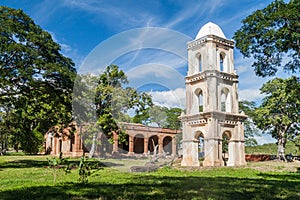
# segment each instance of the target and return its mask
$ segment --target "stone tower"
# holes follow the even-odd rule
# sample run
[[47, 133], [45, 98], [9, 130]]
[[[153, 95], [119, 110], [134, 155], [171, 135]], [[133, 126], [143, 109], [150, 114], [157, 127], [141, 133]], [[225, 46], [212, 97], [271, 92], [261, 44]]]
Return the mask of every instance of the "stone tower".
[[[219, 26], [210, 22], [202, 26], [195, 39], [187, 44], [188, 54], [188, 73], [186, 77], [186, 114], [182, 115], [181, 119], [183, 126], [183, 141], [182, 139], [183, 155], [182, 166], [199, 166], [199, 155], [203, 158], [203, 166], [221, 166], [225, 165], [232, 166], [242, 165], [246, 164], [245, 160], [244, 145], [244, 133], [243, 122], [247, 117], [243, 113], [239, 113], [238, 104], [238, 76], [234, 71], [233, 54], [234, 42], [226, 38]], [[226, 146], [228, 150], [226, 152], [222, 150], [222, 140], [224, 144], [227, 139]]]

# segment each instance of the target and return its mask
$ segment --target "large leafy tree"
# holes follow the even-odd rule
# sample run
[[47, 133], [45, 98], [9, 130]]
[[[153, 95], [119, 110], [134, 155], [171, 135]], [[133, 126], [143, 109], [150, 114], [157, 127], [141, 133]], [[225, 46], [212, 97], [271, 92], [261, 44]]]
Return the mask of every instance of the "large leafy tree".
[[[17, 10], [2, 6], [0, 6], [0, 86], [1, 90], [0, 97], [0, 103], [1, 111], [8, 112], [2, 120], [6, 127], [0, 130], [2, 132], [10, 130], [13, 135], [20, 144], [23, 150], [27, 152], [34, 153], [38, 151], [38, 147], [41, 142], [43, 133], [51, 126], [57, 124], [66, 124], [72, 119], [71, 108], [71, 98], [73, 83], [76, 73], [73, 62], [60, 53], [61, 48], [59, 44], [55, 43], [49, 33], [43, 30], [28, 16], [21, 10]], [[14, 127], [13, 132], [10, 127]]]
[[255, 113], [256, 105], [255, 107], [255, 102], [251, 101], [247, 101], [243, 100], [245, 101], [239, 101], [239, 111], [241, 112], [243, 111], [248, 117], [244, 122], [244, 126], [245, 144], [247, 146], [254, 146], [258, 144], [256, 138], [255, 140], [254, 136], [258, 135], [256, 136], [260, 135], [260, 131], [261, 132], [254, 123], [255, 117], [256, 117]]
[[261, 89], [262, 94], [263, 93], [267, 95], [263, 100], [262, 105], [257, 108], [255, 112], [256, 116], [255, 121], [258, 127], [263, 130], [270, 133], [273, 137], [277, 139], [278, 143], [278, 157], [284, 158], [285, 148], [286, 143], [287, 139], [296, 139], [297, 136], [299, 136], [300, 110], [300, 79], [294, 76], [290, 78], [284, 79], [280, 78], [276, 78], [264, 84]]
[[174, 129], [175, 130], [179, 130], [181, 126], [181, 123], [179, 117], [181, 115], [182, 109], [178, 108], [169, 108], [156, 105], [152, 107], [151, 106], [149, 113], [149, 123], [155, 124], [159, 127], [166, 128]]
[[133, 117], [134, 122], [142, 123], [144, 119], [148, 118], [148, 114], [149, 108], [153, 105], [152, 100], [150, 96], [144, 92], [140, 92], [133, 88], [129, 87], [124, 87], [128, 82], [127, 78], [124, 72], [116, 65], [109, 65], [104, 72], [100, 76], [96, 88], [95, 102], [98, 121], [99, 126], [105, 134], [109, 134], [113, 131], [118, 131], [117, 121], [122, 121], [126, 118], [128, 110], [133, 109], [135, 114]]
[[[111, 139], [113, 132], [118, 134], [119, 143], [125, 141], [125, 132], [119, 122], [132, 122], [130, 121], [141, 123], [148, 119], [149, 113], [148, 115], [149, 108], [153, 105], [151, 97], [147, 94], [143, 92], [140, 92], [133, 88], [124, 86], [128, 83], [126, 75], [117, 65], [111, 65], [107, 66], [103, 73], [98, 76], [92, 75], [78, 75], [74, 89], [73, 105], [74, 109], [74, 117], [77, 123], [82, 124], [86, 124], [87, 128], [83, 134], [85, 144], [90, 143], [92, 144], [90, 156], [93, 156], [96, 139], [98, 133], [101, 132]], [[130, 117], [128, 112], [134, 113], [134, 117]]]
[[262, 77], [275, 75], [279, 68], [282, 66], [285, 71], [294, 72], [300, 72], [300, 16], [300, 0], [290, 0], [290, 2], [286, 3], [282, 0], [276, 0], [262, 10], [258, 10], [246, 18], [242, 22], [243, 24], [241, 28], [235, 32], [234, 37], [236, 41], [236, 46], [245, 57], [253, 57], [255, 61], [252, 65], [257, 75]]

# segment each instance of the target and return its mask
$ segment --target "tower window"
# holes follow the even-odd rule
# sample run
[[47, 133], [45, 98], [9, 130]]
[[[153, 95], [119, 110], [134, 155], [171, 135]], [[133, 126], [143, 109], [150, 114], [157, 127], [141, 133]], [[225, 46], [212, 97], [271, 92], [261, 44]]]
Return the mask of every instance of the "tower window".
[[220, 71], [224, 72], [229, 73], [230, 70], [229, 69], [228, 60], [226, 54], [223, 52], [221, 52], [219, 56], [219, 63]]
[[202, 60], [201, 53], [198, 58], [198, 62], [199, 72], [202, 72], [203, 69], [202, 64]]
[[196, 93], [198, 100], [198, 108], [199, 110], [197, 111], [202, 112], [203, 112], [204, 108], [204, 102], [203, 91], [202, 90], [198, 88], [195, 93]]
[[224, 69], [224, 65], [225, 55], [226, 54], [222, 53], [220, 55], [220, 64], [219, 62], [220, 66], [220, 71], [222, 71], [223, 73]]
[[231, 98], [229, 90], [227, 88], [223, 88], [221, 92], [221, 101], [220, 110], [223, 112], [231, 112]]

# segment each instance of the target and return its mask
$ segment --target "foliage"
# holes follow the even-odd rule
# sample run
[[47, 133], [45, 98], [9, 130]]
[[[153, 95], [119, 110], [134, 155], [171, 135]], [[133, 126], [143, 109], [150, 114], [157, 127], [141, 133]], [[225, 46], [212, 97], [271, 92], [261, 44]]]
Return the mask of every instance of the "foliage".
[[166, 127], [167, 125], [167, 113], [168, 109], [167, 107], [157, 106], [159, 105], [154, 105], [154, 106], [150, 108], [149, 113], [149, 123], [154, 124], [155, 124], [159, 127]]
[[179, 118], [179, 117], [181, 114], [183, 110], [179, 108], [170, 108], [167, 112], [167, 124], [166, 128], [169, 128], [175, 130], [180, 130], [181, 128], [181, 122]]
[[277, 78], [269, 81], [262, 86], [261, 92], [267, 95], [263, 100], [262, 105], [257, 108], [255, 112], [256, 115], [255, 122], [259, 128], [269, 133], [278, 140], [278, 156], [284, 156], [284, 150], [287, 138], [293, 140], [299, 135], [299, 131], [295, 132], [295, 127], [299, 126], [300, 120], [299, 116], [300, 114], [300, 85], [299, 78], [293, 76], [287, 79]]
[[283, 70], [291, 72], [300, 72], [300, 52], [299, 48], [300, 40], [300, 25], [299, 21], [300, 11], [300, 0], [290, 0], [290, 2], [286, 3], [282, 0], [275, 0], [262, 10], [258, 10], [246, 18], [242, 21], [243, 25], [239, 30], [235, 32], [234, 37], [236, 41], [236, 46], [245, 57], [252, 57], [256, 60], [252, 65], [254, 68], [257, 75], [262, 77], [275, 75], [278, 69], [283, 66]]
[[[276, 143], [267, 143], [269, 144], [265, 144], [253, 146], [246, 146], [245, 149], [245, 153], [250, 154], [266, 154], [275, 155], [277, 154], [278, 146]], [[287, 141], [285, 149], [286, 154], [291, 154], [296, 156], [300, 155], [300, 152], [298, 148], [293, 142], [289, 141]]]
[[[77, 172], [66, 175], [61, 174], [63, 178], [58, 180], [55, 186], [52, 185], [52, 173], [51, 169], [43, 167], [47, 164], [44, 157], [32, 156], [24, 156], [20, 157], [10, 156], [4, 156], [0, 158], [0, 195], [2, 200], [13, 199], [299, 199], [299, 195], [300, 174], [296, 172], [297, 163], [268, 162], [260, 163], [251, 163], [246, 167], [232, 167], [185, 169], [164, 168], [155, 172], [145, 173], [133, 173], [123, 172], [107, 167], [100, 171], [95, 172], [94, 176], [90, 176], [88, 184], [78, 184], [76, 180], [78, 176]], [[287, 171], [290, 167], [293, 170]]]
[[255, 107], [255, 102], [251, 101], [239, 101], [239, 112], [243, 112], [242, 111], [249, 117], [244, 121], [244, 130], [245, 142], [245, 146], [254, 146], [258, 144], [254, 136], [258, 136], [260, 135], [260, 131], [254, 123], [255, 113], [256, 105]]
[[181, 115], [182, 109], [178, 108], [171, 108], [163, 107], [156, 105], [152, 107], [151, 106], [149, 113], [150, 117], [149, 118], [149, 123], [155, 124], [159, 127], [165, 128], [169, 128], [175, 130], [179, 130], [181, 127], [181, 123], [179, 117]]
[[4, 116], [0, 121], [0, 134], [7, 134], [11, 136], [11, 140], [17, 148], [20, 144], [22, 149], [29, 153], [37, 153], [41, 138], [41, 134], [45, 133], [48, 128], [56, 124], [65, 124], [71, 120], [71, 98], [73, 83], [76, 73], [73, 62], [60, 53], [60, 46], [54, 42], [51, 36], [48, 32], [44, 31], [28, 16], [22, 11], [0, 6], [0, 81], [1, 94], [0, 95], [0, 111]]
[[[58, 170], [63, 169], [64, 169], [65, 172], [68, 173], [70, 172], [70, 167], [69, 165], [65, 165], [66, 161], [67, 160], [62, 157], [62, 153], [60, 153], [59, 157], [54, 157], [50, 159], [48, 158], [47, 157], [48, 165], [52, 168], [53, 172], [53, 185], [57, 184], [56, 183], [56, 181]], [[64, 165], [66, 166], [61, 166]]]
[[[112, 136], [114, 132], [118, 135], [118, 140], [120, 143], [125, 141], [125, 133], [123, 127], [117, 123], [120, 122], [132, 122], [141, 123], [148, 118], [148, 110], [153, 105], [151, 97], [146, 93], [137, 91], [136, 89], [129, 87], [124, 87], [128, 82], [126, 74], [115, 65], [109, 65], [99, 76], [91, 75], [78, 75], [75, 83], [74, 92], [74, 100], [73, 104], [74, 108], [74, 117], [78, 125], [79, 124], [89, 124], [86, 128], [82, 136], [85, 138], [85, 143], [92, 143], [92, 148], [96, 146], [95, 139], [100, 131], [107, 136], [113, 143]], [[129, 110], [134, 111], [135, 114], [132, 119], [127, 113]]]
[[79, 177], [78, 181], [83, 184], [84, 184], [88, 183], [88, 177], [91, 176], [92, 172], [92, 168], [88, 162], [86, 162], [86, 159], [83, 155], [80, 160], [80, 162], [78, 168]]
[[129, 109], [135, 109], [135, 115], [133, 118], [134, 122], [142, 123], [143, 119], [148, 117], [148, 111], [150, 106], [152, 106], [152, 100], [150, 96], [145, 93], [138, 91], [132, 88], [128, 87], [124, 89], [121, 85], [128, 83], [127, 77], [123, 71], [118, 69], [120, 68], [115, 65], [109, 65], [106, 69], [100, 76], [97, 83], [95, 101], [97, 116], [98, 120], [97, 122], [103, 133], [107, 135], [111, 135], [113, 131], [120, 135], [124, 132], [118, 127], [117, 123], [121, 117], [126, 114]]

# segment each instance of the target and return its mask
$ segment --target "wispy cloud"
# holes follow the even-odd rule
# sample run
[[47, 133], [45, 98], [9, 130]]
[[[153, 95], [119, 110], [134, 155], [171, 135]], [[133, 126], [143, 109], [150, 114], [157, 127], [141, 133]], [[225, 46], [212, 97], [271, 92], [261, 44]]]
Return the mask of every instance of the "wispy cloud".
[[239, 100], [257, 101], [260, 101], [264, 96], [265, 95], [261, 94], [259, 89], [242, 89], [244, 90], [239, 90]]
[[152, 96], [152, 98], [155, 105], [156, 105], [168, 107], [178, 107], [184, 109], [185, 109], [185, 89], [183, 88], [176, 88], [175, 90], [163, 91], [153, 91], [148, 93]]
[[157, 17], [147, 10], [143, 10], [132, 3], [128, 2], [126, 3], [118, 1], [112, 1], [106, 2], [108, 1], [88, 0], [90, 1], [82, 0], [64, 0], [64, 5], [71, 8], [80, 9], [89, 13], [92, 13], [94, 18], [96, 18], [98, 21], [100, 17], [102, 23], [107, 23], [105, 24], [110, 25], [114, 24], [110, 28], [116, 27], [116, 29], [122, 27], [122, 28], [135, 27], [146, 27], [151, 25]]

